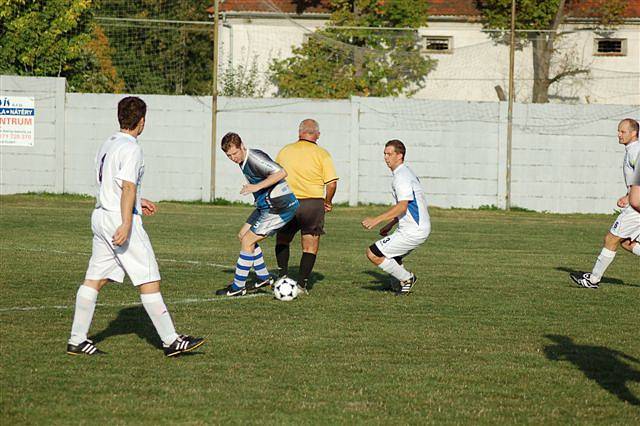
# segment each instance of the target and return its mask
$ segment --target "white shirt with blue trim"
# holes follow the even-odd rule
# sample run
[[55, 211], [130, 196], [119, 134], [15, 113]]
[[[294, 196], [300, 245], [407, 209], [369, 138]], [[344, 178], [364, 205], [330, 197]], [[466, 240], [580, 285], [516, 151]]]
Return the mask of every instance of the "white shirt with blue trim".
[[396, 202], [403, 201], [408, 201], [408, 207], [406, 213], [399, 217], [398, 230], [417, 239], [421, 238], [425, 238], [429, 235], [431, 227], [427, 201], [423, 188], [418, 178], [410, 168], [404, 164], [400, 164], [393, 172], [392, 191], [393, 198]]

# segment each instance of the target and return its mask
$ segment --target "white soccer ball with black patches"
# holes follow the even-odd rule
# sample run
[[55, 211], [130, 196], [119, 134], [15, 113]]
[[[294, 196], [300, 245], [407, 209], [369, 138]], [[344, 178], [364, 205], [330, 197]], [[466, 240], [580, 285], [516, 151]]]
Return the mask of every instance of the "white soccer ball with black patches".
[[299, 289], [296, 281], [288, 277], [282, 277], [276, 281], [273, 287], [273, 290], [275, 298], [281, 301], [292, 301], [297, 297], [299, 293]]

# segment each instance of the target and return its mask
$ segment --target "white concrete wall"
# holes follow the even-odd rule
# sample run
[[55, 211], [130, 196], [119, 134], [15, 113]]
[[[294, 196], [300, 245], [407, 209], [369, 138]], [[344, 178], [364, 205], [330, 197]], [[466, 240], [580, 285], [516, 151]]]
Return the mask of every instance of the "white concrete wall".
[[[143, 181], [143, 189], [145, 196], [151, 199], [166, 199], [185, 200], [208, 199], [210, 191], [210, 174], [211, 100], [186, 96], [170, 96], [142, 95], [148, 106], [148, 110], [145, 129], [140, 138], [145, 160], [145, 175]], [[101, 143], [118, 129], [117, 103], [124, 95], [68, 93], [67, 99], [66, 140], [65, 162], [66, 192], [94, 194], [94, 183], [93, 158]]]
[[[220, 98], [215, 156], [215, 197], [250, 202], [251, 198], [238, 195], [244, 180], [237, 165], [229, 161], [219, 149], [219, 140], [228, 131], [238, 132], [249, 146], [264, 150], [274, 158], [281, 147], [296, 140], [298, 123], [305, 118], [315, 118], [321, 125], [320, 144], [332, 154], [340, 179], [335, 202], [391, 202], [389, 191], [391, 176], [383, 161], [383, 146], [388, 139], [399, 138], [408, 148], [407, 162], [420, 178], [432, 205], [446, 207], [504, 206], [506, 193], [507, 135], [507, 109], [504, 103], [365, 98], [336, 101], [323, 101], [303, 99], [250, 99]], [[616, 125], [624, 117], [640, 117], [640, 106], [594, 105], [516, 104], [514, 113], [512, 177], [512, 204], [534, 210], [556, 212], [612, 212], [617, 199], [625, 191], [621, 169], [624, 148], [617, 143]], [[3, 78], [2, 95], [36, 96], [36, 138], [34, 148], [0, 147], [1, 167], [0, 192], [4, 194], [37, 191], [94, 194], [93, 170], [94, 155], [100, 143], [117, 130], [116, 104], [124, 95], [100, 94], [65, 94], [63, 79]], [[145, 154], [146, 170], [142, 191], [147, 198], [159, 200], [209, 200], [211, 195], [211, 104], [209, 98], [142, 95], [148, 104], [147, 125], [140, 139]]]

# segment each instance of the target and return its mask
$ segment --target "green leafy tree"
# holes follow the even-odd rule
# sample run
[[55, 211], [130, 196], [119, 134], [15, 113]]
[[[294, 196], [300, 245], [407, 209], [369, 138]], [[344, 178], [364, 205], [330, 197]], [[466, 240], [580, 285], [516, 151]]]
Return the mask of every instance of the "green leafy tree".
[[219, 77], [220, 95], [234, 97], [263, 97], [266, 92], [268, 83], [262, 80], [258, 65], [258, 60], [255, 55], [251, 62], [246, 65], [241, 64], [235, 65], [228, 63], [225, 67], [221, 67]]
[[65, 77], [70, 90], [97, 92], [116, 91], [123, 86], [108, 58], [110, 48], [106, 39], [99, 37], [99, 31], [93, 23], [92, 0], [3, 0], [0, 4], [0, 73], [33, 76], [50, 76]]
[[417, 38], [417, 29], [427, 25], [427, 2], [423, 0], [333, 0], [331, 4], [333, 11], [327, 27], [313, 33], [305, 43], [293, 49], [293, 55], [289, 58], [273, 61], [270, 66], [271, 80], [278, 88], [277, 96], [286, 97], [345, 98], [353, 95], [364, 96], [386, 96], [411, 95], [424, 87], [427, 74], [435, 67], [435, 62], [422, 54]]
[[[172, 23], [168, 21], [209, 21], [206, 10], [211, 4], [211, 0], [98, 0], [98, 20], [108, 38], [113, 50], [112, 59], [125, 83], [125, 91], [133, 93], [179, 94], [203, 95], [212, 93], [213, 35], [211, 26]], [[148, 21], [127, 21], [123, 19], [135, 19]]]
[[[588, 69], [559, 54], [557, 47], [561, 37], [571, 33], [571, 31], [561, 31], [561, 25], [576, 11], [590, 11], [586, 14], [592, 17], [593, 29], [609, 28], [619, 24], [626, 4], [626, 0], [516, 0], [516, 30], [527, 30], [515, 33], [519, 48], [531, 42], [533, 59], [533, 79], [532, 101], [536, 103], [545, 103], [549, 101], [549, 92], [550, 86], [568, 77], [588, 73]], [[486, 28], [505, 30], [503, 32], [491, 33], [495, 40], [505, 44], [509, 42], [508, 34], [511, 18], [511, 0], [477, 0], [477, 4], [483, 15], [483, 23]]]

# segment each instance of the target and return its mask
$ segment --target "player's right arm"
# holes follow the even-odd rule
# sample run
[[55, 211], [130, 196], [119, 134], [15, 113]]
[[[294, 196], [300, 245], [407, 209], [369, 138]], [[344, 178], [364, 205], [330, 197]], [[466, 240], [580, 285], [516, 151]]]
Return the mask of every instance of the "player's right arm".
[[134, 204], [136, 199], [136, 184], [123, 180], [122, 183], [122, 193], [120, 203], [122, 223], [116, 230], [113, 236], [113, 244], [117, 246], [121, 246], [128, 240], [132, 225]]

